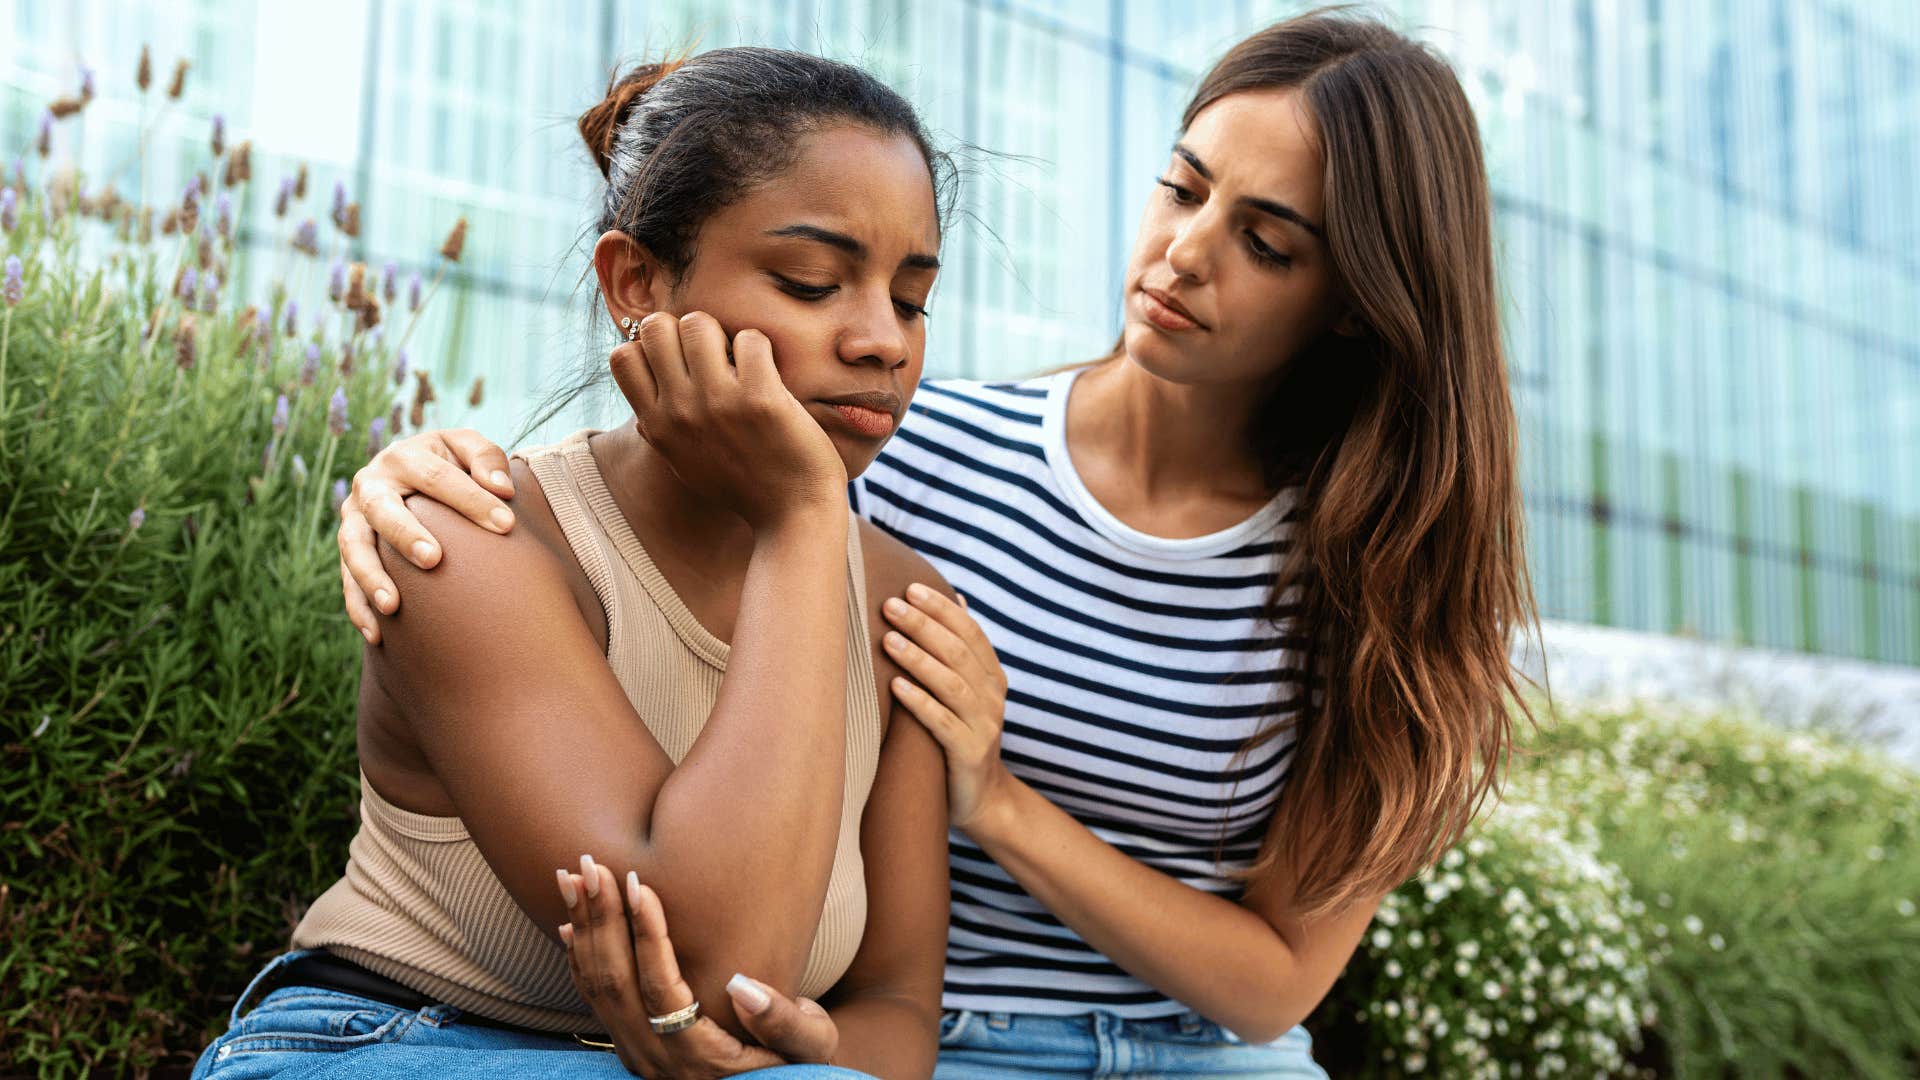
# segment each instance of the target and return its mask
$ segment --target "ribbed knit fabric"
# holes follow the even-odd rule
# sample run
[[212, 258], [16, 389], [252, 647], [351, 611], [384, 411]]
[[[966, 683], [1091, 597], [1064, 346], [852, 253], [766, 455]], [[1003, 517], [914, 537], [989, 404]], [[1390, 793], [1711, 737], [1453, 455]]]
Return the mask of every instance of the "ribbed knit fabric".
[[[590, 1032], [600, 1029], [572, 986], [564, 952], [532, 923], [488, 866], [460, 818], [427, 816], [403, 810], [382, 799], [362, 775], [361, 827], [352, 842], [345, 875], [316, 900], [292, 935], [294, 948], [321, 947], [440, 1000], [492, 1019], [558, 1032]], [[689, 752], [717, 698], [730, 647], [705, 630], [671, 587], [628, 526], [595, 465], [583, 430], [552, 446], [522, 451], [608, 617], [608, 662], [647, 728], [677, 764]], [[822, 915], [797, 992], [818, 998], [843, 975], [863, 937], [867, 904], [859, 840], [861, 816], [877, 767], [882, 730], [871, 658], [858, 521], [849, 527], [848, 648], [845, 780], [840, 836]]]

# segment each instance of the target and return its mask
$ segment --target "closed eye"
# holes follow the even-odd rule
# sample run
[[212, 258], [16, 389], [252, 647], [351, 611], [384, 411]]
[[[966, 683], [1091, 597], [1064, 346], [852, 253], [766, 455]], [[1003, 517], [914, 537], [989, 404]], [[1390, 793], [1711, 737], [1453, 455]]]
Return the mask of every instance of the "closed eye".
[[780, 289], [797, 298], [808, 301], [817, 301], [831, 295], [838, 290], [838, 286], [819, 286], [795, 281], [778, 274], [771, 274]]
[[1249, 252], [1256, 262], [1265, 265], [1282, 268], [1290, 266], [1293, 260], [1290, 256], [1274, 251], [1253, 230], [1249, 229], [1244, 231], [1249, 243]]

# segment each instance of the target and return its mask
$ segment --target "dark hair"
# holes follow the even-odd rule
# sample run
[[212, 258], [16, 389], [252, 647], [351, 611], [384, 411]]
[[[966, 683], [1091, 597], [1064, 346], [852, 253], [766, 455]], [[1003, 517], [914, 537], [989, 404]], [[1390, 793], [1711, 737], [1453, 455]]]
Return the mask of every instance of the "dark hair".
[[[935, 150], [913, 106], [897, 92], [858, 67], [801, 52], [737, 46], [640, 65], [611, 79], [604, 99], [581, 115], [577, 126], [607, 184], [588, 239], [618, 229], [646, 248], [677, 280], [693, 262], [700, 228], [717, 212], [793, 165], [803, 138], [835, 124], [853, 124], [913, 140], [931, 174], [937, 216], [944, 225], [958, 179], [947, 154]], [[604, 356], [598, 350], [580, 377], [546, 397], [520, 432], [523, 437], [565, 408], [583, 392], [606, 382]]]
[[1320, 11], [1276, 24], [1238, 43], [1206, 74], [1182, 118], [1183, 131], [1212, 102], [1249, 89], [1295, 89], [1314, 120], [1324, 160], [1325, 226], [1336, 286], [1364, 331], [1355, 338], [1331, 333], [1289, 360], [1252, 433], [1272, 481], [1303, 487], [1295, 531], [1268, 606], [1274, 618], [1292, 617], [1313, 687], [1263, 739], [1290, 729], [1296, 738], [1277, 823], [1249, 877], [1288, 862], [1293, 906], [1302, 913], [1322, 912], [1395, 887], [1452, 846], [1498, 779], [1512, 748], [1511, 700], [1520, 702], [1509, 637], [1535, 618], [1523, 547], [1515, 423], [1498, 319], [1489, 189], [1475, 117], [1453, 70], [1435, 53], [1372, 19]]
[[705, 221], [758, 183], [791, 167], [801, 138], [834, 123], [855, 123], [883, 134], [908, 136], [920, 150], [935, 181], [936, 208], [944, 210], [943, 163], [931, 146], [915, 110], [901, 95], [858, 67], [803, 53], [756, 47], [716, 49], [688, 58], [643, 65], [610, 82], [607, 97], [581, 117], [579, 127], [607, 184], [595, 229], [625, 231], [677, 275], [692, 263], [694, 240]]

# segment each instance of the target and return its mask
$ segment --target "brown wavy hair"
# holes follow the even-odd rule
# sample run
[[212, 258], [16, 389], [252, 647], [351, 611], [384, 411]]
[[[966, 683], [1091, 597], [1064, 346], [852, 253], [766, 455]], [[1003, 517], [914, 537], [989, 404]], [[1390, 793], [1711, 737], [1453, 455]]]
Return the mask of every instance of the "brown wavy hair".
[[1513, 746], [1514, 707], [1530, 719], [1508, 651], [1515, 629], [1537, 625], [1524, 557], [1515, 424], [1498, 318], [1489, 187], [1474, 115], [1455, 75], [1440, 57], [1377, 21], [1324, 10], [1276, 24], [1238, 43], [1207, 73], [1183, 115], [1182, 131], [1211, 103], [1242, 90], [1296, 89], [1315, 120], [1324, 162], [1325, 231], [1338, 288], [1365, 331], [1354, 337], [1331, 335], [1290, 359], [1252, 432], [1272, 484], [1302, 487], [1295, 530], [1269, 602], [1272, 617], [1292, 623], [1311, 686], [1253, 746], [1290, 731], [1295, 739], [1289, 778], [1267, 841], [1247, 878], [1263, 876], [1285, 862], [1292, 909], [1318, 915], [1394, 888], [1452, 847], [1503, 774]]

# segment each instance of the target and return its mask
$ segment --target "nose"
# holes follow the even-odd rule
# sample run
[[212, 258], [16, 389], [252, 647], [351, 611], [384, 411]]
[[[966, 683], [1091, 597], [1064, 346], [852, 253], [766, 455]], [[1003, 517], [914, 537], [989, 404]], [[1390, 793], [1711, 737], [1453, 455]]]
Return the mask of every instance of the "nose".
[[853, 312], [840, 340], [839, 353], [843, 362], [851, 364], [869, 364], [892, 370], [903, 366], [910, 357], [910, 346], [899, 314], [888, 290], [876, 290], [877, 296], [863, 300]]
[[1205, 282], [1210, 266], [1210, 246], [1215, 240], [1214, 233], [1218, 230], [1207, 207], [1202, 207], [1199, 211], [1186, 216], [1177, 226], [1166, 250], [1165, 258], [1168, 265], [1180, 278], [1196, 283]]

